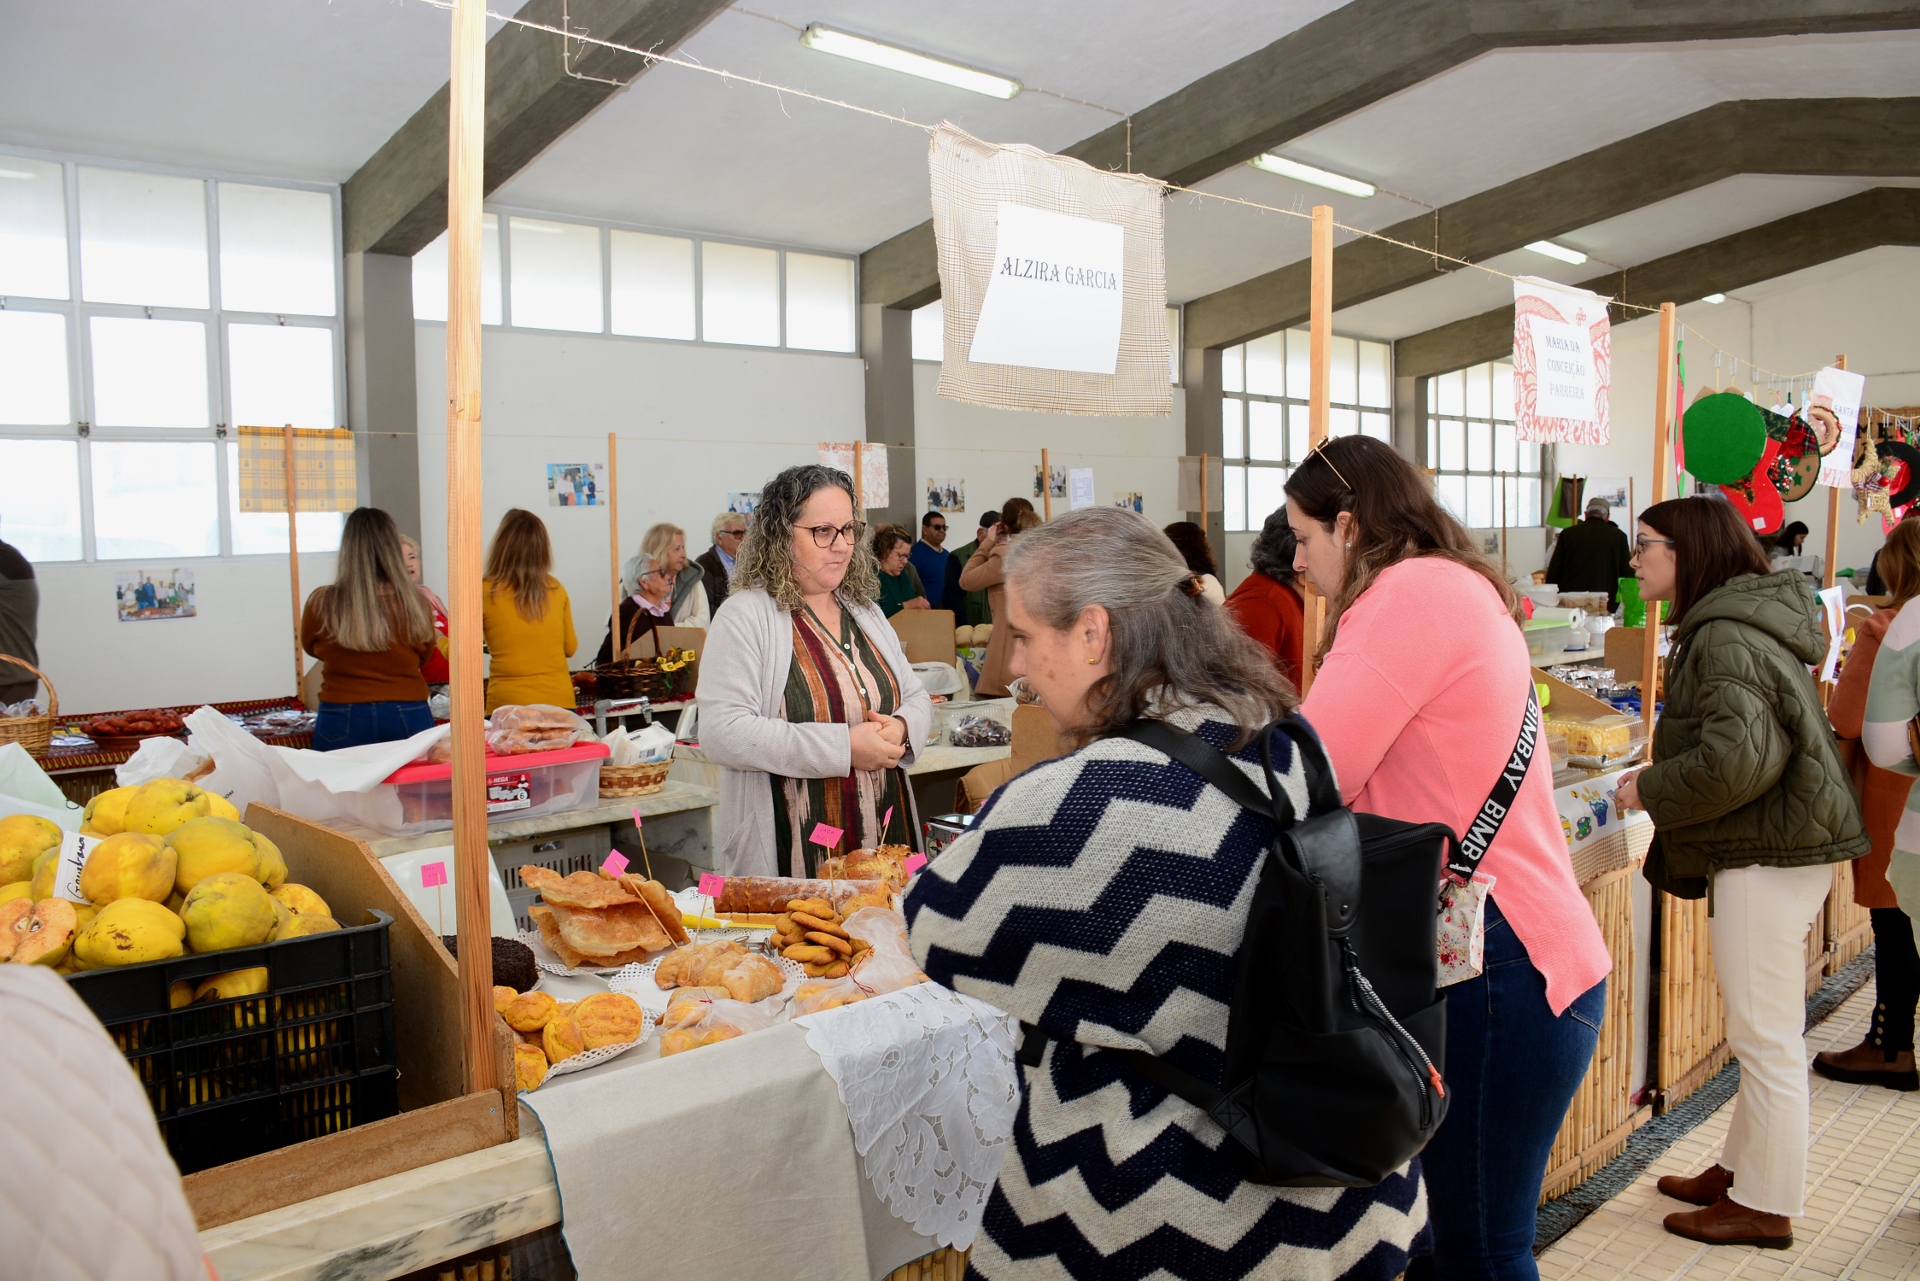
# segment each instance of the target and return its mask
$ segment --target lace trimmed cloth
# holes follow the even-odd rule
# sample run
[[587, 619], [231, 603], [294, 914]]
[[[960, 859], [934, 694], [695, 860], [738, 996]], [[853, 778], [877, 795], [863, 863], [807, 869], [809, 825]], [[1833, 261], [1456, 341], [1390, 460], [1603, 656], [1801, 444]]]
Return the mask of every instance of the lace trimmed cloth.
[[892, 1213], [941, 1245], [964, 1251], [973, 1244], [1008, 1146], [1019, 1101], [1019, 1085], [1013, 1058], [1018, 1026], [1009, 1016], [987, 1004], [933, 983], [925, 983], [796, 1020], [837, 1086], [870, 1184]]

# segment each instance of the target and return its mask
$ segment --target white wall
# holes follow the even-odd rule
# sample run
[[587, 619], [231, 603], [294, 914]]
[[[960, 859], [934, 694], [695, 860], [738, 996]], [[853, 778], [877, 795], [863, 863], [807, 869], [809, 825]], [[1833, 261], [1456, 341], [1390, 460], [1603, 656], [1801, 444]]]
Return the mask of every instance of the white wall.
[[[732, 491], [754, 491], [784, 467], [816, 460], [819, 441], [860, 439], [865, 436], [863, 364], [853, 357], [488, 329], [483, 334], [483, 530], [489, 538], [505, 511], [518, 505], [543, 518], [555, 543], [556, 573], [570, 594], [580, 645], [573, 665], [586, 665], [604, 635], [610, 606], [608, 508], [550, 508], [546, 488], [546, 464], [607, 460], [607, 432], [618, 433], [621, 548], [625, 557], [636, 551], [647, 526], [664, 519], [687, 529], [689, 556], [707, 549], [711, 522]], [[446, 575], [445, 325], [421, 321], [416, 333], [425, 578], [444, 594]]]

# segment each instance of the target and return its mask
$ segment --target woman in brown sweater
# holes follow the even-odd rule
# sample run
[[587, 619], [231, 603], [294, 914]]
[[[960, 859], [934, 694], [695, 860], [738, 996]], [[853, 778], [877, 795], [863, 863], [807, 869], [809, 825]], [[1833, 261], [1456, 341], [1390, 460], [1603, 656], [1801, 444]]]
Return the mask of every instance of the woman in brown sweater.
[[1011, 498], [1002, 506], [1002, 520], [996, 525], [983, 529], [978, 547], [960, 574], [960, 587], [967, 591], [986, 590], [993, 617], [993, 628], [975, 692], [980, 697], [1002, 697], [1009, 693], [1007, 682], [1012, 639], [1004, 624], [1005, 612], [1004, 559], [1010, 540], [1021, 532], [1038, 526], [1041, 522], [1031, 503], [1024, 498]]
[[312, 747], [321, 751], [407, 738], [434, 725], [421, 665], [437, 653], [430, 607], [407, 573], [396, 526], [383, 510], [361, 507], [350, 514], [343, 529], [334, 584], [316, 589], [306, 601], [301, 624], [301, 647], [324, 665]]

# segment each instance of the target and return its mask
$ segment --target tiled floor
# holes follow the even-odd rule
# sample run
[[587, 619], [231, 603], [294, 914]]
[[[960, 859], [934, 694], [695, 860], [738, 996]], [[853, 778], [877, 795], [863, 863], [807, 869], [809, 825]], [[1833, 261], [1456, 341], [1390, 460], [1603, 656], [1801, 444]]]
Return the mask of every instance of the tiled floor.
[[[1550, 1281], [1632, 1279], [1833, 1278], [1887, 1279], [1920, 1276], [1920, 1095], [1838, 1084], [1813, 1075], [1808, 1213], [1795, 1222], [1795, 1247], [1785, 1251], [1700, 1245], [1666, 1233], [1661, 1222], [1667, 1213], [1690, 1208], [1657, 1193], [1654, 1184], [1661, 1174], [1698, 1172], [1716, 1159], [1734, 1105], [1730, 1102], [1667, 1151], [1635, 1183], [1569, 1232], [1538, 1258], [1541, 1276]], [[1874, 999], [1871, 980], [1808, 1035], [1809, 1052], [1852, 1046], [1864, 1038]]]

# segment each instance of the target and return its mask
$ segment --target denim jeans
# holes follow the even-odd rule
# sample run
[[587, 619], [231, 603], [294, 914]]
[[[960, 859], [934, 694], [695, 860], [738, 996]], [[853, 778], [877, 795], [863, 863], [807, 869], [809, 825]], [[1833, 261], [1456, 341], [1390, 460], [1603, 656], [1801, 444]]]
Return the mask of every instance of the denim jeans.
[[1447, 988], [1447, 1047], [1445, 1080], [1451, 1098], [1446, 1120], [1422, 1155], [1434, 1240], [1435, 1255], [1414, 1261], [1407, 1281], [1538, 1281], [1532, 1252], [1538, 1201], [1550, 1148], [1594, 1053], [1605, 1005], [1606, 980], [1593, 985], [1556, 1018], [1546, 1000], [1544, 979], [1491, 898], [1486, 907], [1485, 969], [1480, 976]]
[[320, 702], [311, 743], [315, 751], [330, 751], [353, 746], [404, 739], [432, 727], [434, 719], [426, 701], [384, 701], [347, 704]]

